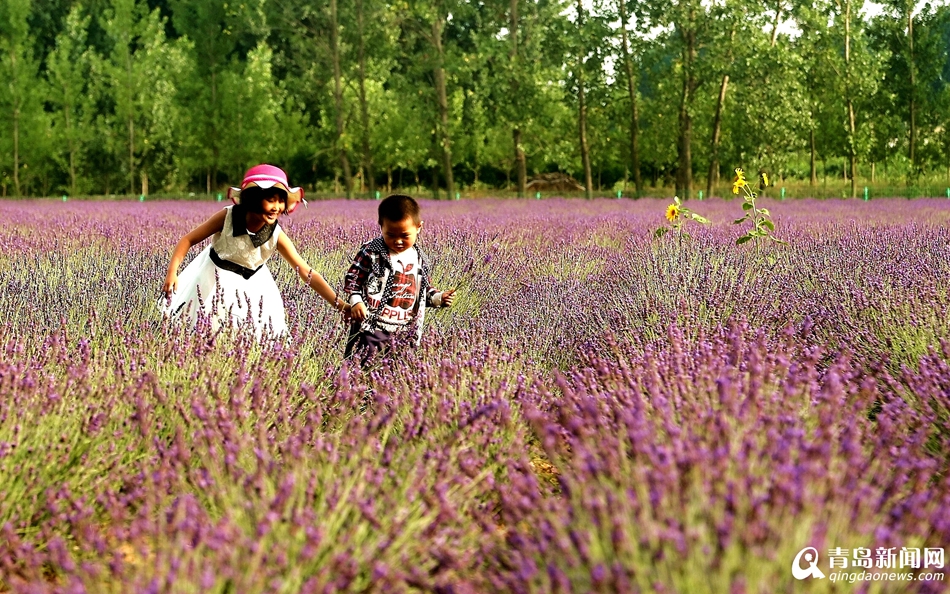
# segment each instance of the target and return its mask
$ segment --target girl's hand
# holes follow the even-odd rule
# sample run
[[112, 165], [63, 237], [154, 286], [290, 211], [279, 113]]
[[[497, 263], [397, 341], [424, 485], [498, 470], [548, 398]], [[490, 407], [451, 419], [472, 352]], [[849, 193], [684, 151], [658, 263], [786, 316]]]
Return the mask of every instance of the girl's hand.
[[351, 307], [349, 314], [351, 318], [357, 321], [361, 322], [367, 320], [368, 310], [365, 304], [360, 302]]
[[168, 274], [163, 284], [162, 289], [162, 296], [168, 296], [174, 294], [177, 289], [178, 279], [178, 274], [173, 272]]
[[455, 288], [443, 291], [441, 299], [442, 307], [451, 307], [454, 301], [455, 297], [456, 290]]

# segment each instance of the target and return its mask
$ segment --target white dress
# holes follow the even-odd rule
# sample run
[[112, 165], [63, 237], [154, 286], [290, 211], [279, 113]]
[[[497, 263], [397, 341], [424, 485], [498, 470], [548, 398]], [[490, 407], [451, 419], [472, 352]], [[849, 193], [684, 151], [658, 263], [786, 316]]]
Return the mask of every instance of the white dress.
[[282, 295], [265, 263], [275, 253], [281, 228], [278, 224], [266, 225], [255, 234], [246, 230], [245, 210], [229, 205], [222, 231], [214, 235], [211, 243], [179, 274], [177, 290], [169, 302], [162, 301], [163, 312], [168, 317], [184, 320], [194, 327], [203, 319], [208, 321], [215, 331], [227, 322], [234, 327], [248, 327], [258, 336], [279, 336], [288, 332]]

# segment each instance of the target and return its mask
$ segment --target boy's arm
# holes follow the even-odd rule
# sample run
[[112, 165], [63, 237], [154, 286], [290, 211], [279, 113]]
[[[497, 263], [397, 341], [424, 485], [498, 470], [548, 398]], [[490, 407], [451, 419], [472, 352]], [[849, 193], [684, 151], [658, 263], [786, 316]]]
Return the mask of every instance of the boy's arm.
[[424, 298], [427, 307], [441, 307], [441, 293], [434, 287], [431, 276], [431, 264], [427, 256], [420, 249], [418, 250], [421, 270], [425, 276], [426, 285], [427, 289]]
[[442, 303], [442, 292], [439, 291], [431, 285], [431, 279], [427, 277], [427, 282], [428, 284], [425, 298], [427, 307], [441, 307]]
[[364, 246], [356, 255], [344, 278], [344, 293], [348, 303], [354, 305], [362, 302], [362, 291], [372, 267], [371, 257]]
[[431, 275], [431, 266], [426, 258], [424, 269], [426, 276], [427, 291], [425, 298], [427, 307], [450, 307], [454, 299], [455, 289], [440, 291], [433, 286]]

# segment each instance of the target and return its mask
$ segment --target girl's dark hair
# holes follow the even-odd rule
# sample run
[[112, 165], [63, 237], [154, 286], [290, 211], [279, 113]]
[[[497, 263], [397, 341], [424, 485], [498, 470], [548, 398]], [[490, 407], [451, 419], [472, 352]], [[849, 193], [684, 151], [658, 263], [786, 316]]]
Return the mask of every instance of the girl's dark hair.
[[263, 201], [276, 195], [286, 206], [287, 194], [283, 189], [275, 187], [267, 188], [263, 188], [256, 186], [250, 186], [240, 191], [240, 199], [241, 205], [249, 211], [260, 214], [264, 214]]
[[420, 209], [418, 203], [411, 197], [407, 195], [393, 194], [383, 199], [378, 208], [379, 224], [383, 225], [383, 220], [387, 220], [393, 223], [401, 221], [410, 216], [416, 226], [420, 226]]

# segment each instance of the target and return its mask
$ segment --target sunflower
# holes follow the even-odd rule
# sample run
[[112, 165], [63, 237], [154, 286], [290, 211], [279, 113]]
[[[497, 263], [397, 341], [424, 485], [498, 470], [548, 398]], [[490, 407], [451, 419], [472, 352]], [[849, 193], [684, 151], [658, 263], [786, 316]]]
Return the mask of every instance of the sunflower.
[[733, 186], [733, 194], [739, 194], [739, 189], [747, 185], [743, 170], [740, 168], [735, 168], [736, 176]]
[[766, 172], [762, 172], [762, 178], [763, 184], [765, 187], [769, 186], [769, 178], [767, 173]]
[[680, 215], [680, 208], [676, 204], [672, 204], [668, 206], [665, 215], [669, 222], [674, 222]]

